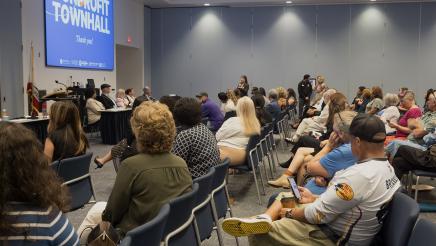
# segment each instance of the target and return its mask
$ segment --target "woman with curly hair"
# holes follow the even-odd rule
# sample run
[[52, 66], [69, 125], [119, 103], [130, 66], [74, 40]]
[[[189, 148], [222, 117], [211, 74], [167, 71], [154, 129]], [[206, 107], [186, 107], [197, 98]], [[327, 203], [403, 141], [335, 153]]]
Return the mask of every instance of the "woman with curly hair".
[[87, 148], [89, 147], [88, 142], [83, 130], [78, 109], [72, 102], [64, 101], [58, 101], [53, 104], [50, 109], [50, 119], [48, 127], [48, 136], [45, 142], [44, 153], [46, 154], [50, 161], [54, 161], [81, 155], [85, 153]]
[[286, 108], [287, 104], [287, 98], [288, 94], [286, 89], [282, 87], [279, 87], [275, 90], [277, 90], [278, 96], [278, 105], [279, 105], [281, 110], [284, 110]]
[[2, 122], [0, 126], [0, 229], [0, 245], [7, 245], [78, 245], [78, 239], [71, 224], [63, 213], [67, 211], [66, 194], [56, 174], [50, 166], [48, 160], [42, 150], [42, 146], [32, 131], [19, 124]]
[[185, 161], [181, 158], [171, 153], [176, 133], [176, 128], [172, 115], [167, 106], [160, 103], [146, 101], [135, 109], [130, 120], [131, 126], [137, 142], [137, 147], [139, 154], [124, 160], [118, 171], [114, 186], [107, 203], [101, 201], [92, 207], [77, 233], [81, 233], [86, 228], [98, 224], [101, 220], [110, 222], [120, 233], [121, 238], [129, 231], [147, 222], [157, 215], [162, 205], [174, 198], [190, 190], [192, 185], [191, 174]]

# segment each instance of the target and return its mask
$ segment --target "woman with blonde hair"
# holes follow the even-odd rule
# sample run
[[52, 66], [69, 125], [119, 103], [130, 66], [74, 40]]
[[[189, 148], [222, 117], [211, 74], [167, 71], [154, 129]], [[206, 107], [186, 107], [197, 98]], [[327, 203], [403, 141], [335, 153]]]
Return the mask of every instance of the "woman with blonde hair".
[[81, 155], [84, 154], [89, 146], [88, 141], [83, 131], [80, 118], [79, 112], [76, 106], [72, 102], [66, 101], [57, 101], [50, 108], [50, 119], [48, 127], [48, 136], [45, 142], [44, 152], [50, 161], [54, 161]]
[[222, 160], [228, 157], [232, 166], [244, 164], [246, 156], [246, 147], [251, 136], [260, 134], [260, 124], [256, 116], [254, 104], [252, 100], [246, 96], [239, 99], [236, 108], [237, 116], [226, 120], [216, 134], [216, 138], [218, 142], [218, 146], [220, 150], [220, 157]]
[[287, 104], [287, 100], [288, 94], [286, 89], [282, 87], [279, 87], [275, 90], [277, 90], [278, 96], [278, 105], [279, 105], [281, 110], [283, 110], [285, 109]]
[[129, 102], [127, 98], [126, 99], [126, 94], [124, 89], [119, 89], [116, 94], [116, 101], [117, 107], [122, 108], [126, 108], [129, 104]]

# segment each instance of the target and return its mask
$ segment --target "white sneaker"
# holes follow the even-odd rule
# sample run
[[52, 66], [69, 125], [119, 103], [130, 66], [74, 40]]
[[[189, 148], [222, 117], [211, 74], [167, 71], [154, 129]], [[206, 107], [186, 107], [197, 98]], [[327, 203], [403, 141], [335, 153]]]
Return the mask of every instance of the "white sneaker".
[[248, 218], [230, 218], [223, 220], [222, 227], [225, 232], [231, 235], [236, 237], [240, 237], [252, 235], [257, 234], [265, 234], [269, 232], [272, 226], [272, 222], [271, 219], [260, 216]]

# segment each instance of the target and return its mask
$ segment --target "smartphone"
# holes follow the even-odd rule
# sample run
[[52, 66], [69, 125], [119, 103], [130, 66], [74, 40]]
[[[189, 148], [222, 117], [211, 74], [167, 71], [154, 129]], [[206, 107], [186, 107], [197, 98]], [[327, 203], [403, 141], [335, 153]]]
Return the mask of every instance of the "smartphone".
[[290, 184], [290, 187], [295, 198], [297, 198], [297, 200], [300, 200], [301, 199], [301, 195], [298, 189], [298, 187], [296, 183], [294, 178], [292, 177], [288, 177], [288, 180]]

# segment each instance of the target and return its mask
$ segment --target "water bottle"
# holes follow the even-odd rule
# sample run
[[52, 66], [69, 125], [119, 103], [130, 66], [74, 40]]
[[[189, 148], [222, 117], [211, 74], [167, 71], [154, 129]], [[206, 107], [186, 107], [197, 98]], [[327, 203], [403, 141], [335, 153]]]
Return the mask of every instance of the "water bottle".
[[9, 118], [9, 116], [8, 116], [6, 108], [3, 108], [2, 110], [1, 117], [2, 115], [2, 120], [5, 121], [7, 121]]

